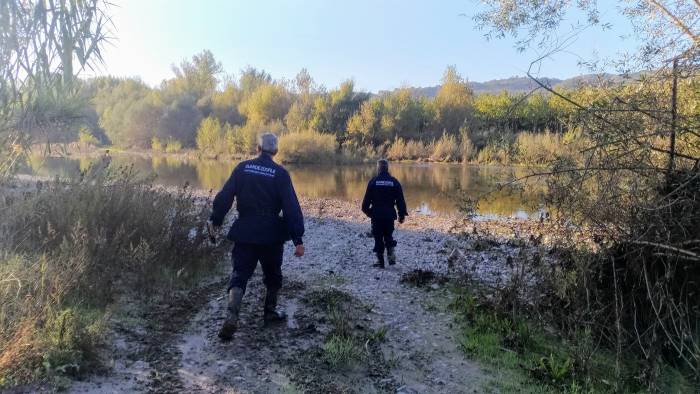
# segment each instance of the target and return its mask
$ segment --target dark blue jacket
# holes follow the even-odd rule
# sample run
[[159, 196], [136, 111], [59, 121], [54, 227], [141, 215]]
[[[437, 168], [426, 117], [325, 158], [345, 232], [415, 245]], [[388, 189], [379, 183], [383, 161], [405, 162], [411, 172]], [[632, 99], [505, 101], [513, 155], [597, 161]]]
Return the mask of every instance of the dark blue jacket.
[[371, 180], [368, 185], [362, 204], [362, 211], [368, 216], [373, 219], [397, 220], [397, 212], [395, 208], [398, 208], [398, 218], [403, 218], [408, 215], [405, 201], [401, 185], [398, 180], [393, 177], [387, 172], [382, 172]]
[[270, 155], [263, 153], [258, 158], [239, 163], [221, 190], [214, 199], [211, 220], [215, 226], [221, 226], [225, 216], [231, 208], [235, 197], [239, 215], [229, 230], [228, 239], [235, 242], [259, 244], [281, 243], [291, 239], [295, 245], [301, 244], [304, 233], [303, 215], [288, 172], [284, 168], [273, 161]]

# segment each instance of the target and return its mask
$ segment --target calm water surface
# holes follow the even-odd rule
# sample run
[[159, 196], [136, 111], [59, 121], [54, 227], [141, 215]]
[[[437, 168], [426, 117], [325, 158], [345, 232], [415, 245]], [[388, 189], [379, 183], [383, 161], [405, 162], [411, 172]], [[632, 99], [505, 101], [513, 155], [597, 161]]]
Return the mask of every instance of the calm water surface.
[[[542, 185], [532, 184], [517, 193], [499, 189], [499, 185], [529, 173], [528, 169], [518, 168], [462, 165], [458, 164], [392, 163], [391, 172], [402, 184], [410, 210], [425, 213], [452, 213], [456, 211], [456, 202], [462, 195], [474, 199], [488, 193], [488, 197], [479, 199], [477, 211], [482, 215], [488, 215], [526, 217], [537, 213], [541, 208]], [[205, 190], [219, 190], [237, 162], [207, 161], [184, 161], [169, 157], [146, 157], [115, 154], [112, 163], [119, 165], [133, 165], [136, 170], [146, 175], [155, 175], [155, 183], [171, 186], [180, 186], [186, 183]], [[309, 197], [329, 197], [352, 201], [362, 200], [368, 180], [375, 174], [374, 164], [358, 165], [286, 165], [291, 174], [298, 194]], [[32, 160], [21, 172], [45, 176], [72, 176], [87, 168], [94, 159], [86, 158], [44, 158]]]

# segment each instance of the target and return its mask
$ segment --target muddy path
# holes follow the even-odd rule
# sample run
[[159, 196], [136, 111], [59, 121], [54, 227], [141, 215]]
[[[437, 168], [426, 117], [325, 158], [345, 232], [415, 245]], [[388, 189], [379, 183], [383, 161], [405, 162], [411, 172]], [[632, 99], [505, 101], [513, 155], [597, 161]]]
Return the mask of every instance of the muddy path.
[[[307, 217], [306, 256], [300, 259], [292, 257], [291, 245], [287, 245], [283, 269], [285, 280], [279, 305], [286, 309], [290, 317], [286, 324], [266, 328], [261, 321], [264, 290], [259, 267], [251, 281], [242, 309], [239, 329], [232, 341], [223, 344], [216, 335], [225, 315], [224, 278], [206, 284], [154, 311], [147, 326], [136, 326], [115, 333], [110, 374], [75, 383], [70, 391], [78, 393], [112, 392], [261, 393], [329, 392], [336, 393], [475, 393], [491, 378], [489, 372], [466, 358], [457, 341], [458, 333], [446, 304], [446, 290], [440, 280], [429, 280], [420, 287], [402, 280], [417, 269], [446, 274], [454, 256], [450, 255], [457, 237], [450, 232], [452, 222], [426, 217], [412, 217], [396, 231], [398, 264], [382, 270], [370, 267], [374, 260], [368, 220], [341, 203], [327, 201], [305, 206]], [[228, 270], [228, 260], [221, 267]]]

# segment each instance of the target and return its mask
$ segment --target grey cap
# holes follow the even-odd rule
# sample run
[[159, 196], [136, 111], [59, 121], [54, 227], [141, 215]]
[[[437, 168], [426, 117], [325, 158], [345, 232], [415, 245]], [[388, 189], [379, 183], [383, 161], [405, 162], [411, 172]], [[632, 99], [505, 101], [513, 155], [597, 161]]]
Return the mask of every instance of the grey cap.
[[261, 151], [273, 154], [277, 153], [278, 149], [278, 139], [276, 135], [272, 133], [265, 133], [259, 136], [258, 145]]

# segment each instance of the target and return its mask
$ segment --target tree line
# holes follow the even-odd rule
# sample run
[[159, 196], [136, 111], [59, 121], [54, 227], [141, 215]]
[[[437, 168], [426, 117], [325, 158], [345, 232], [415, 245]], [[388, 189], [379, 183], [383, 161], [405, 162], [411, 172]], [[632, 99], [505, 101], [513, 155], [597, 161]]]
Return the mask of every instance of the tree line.
[[[237, 78], [225, 74], [222, 66], [210, 51], [205, 50], [173, 67], [174, 76], [154, 88], [135, 78], [102, 77], [81, 81], [85, 120], [78, 132], [70, 131], [65, 138], [88, 144], [107, 144], [129, 149], [148, 149], [158, 152], [176, 152], [182, 149], [197, 149], [202, 156], [213, 158], [244, 156], [254, 153], [257, 135], [266, 130], [281, 134], [284, 147], [282, 159], [289, 162], [323, 162], [341, 159], [353, 161], [383, 156], [395, 160], [425, 160], [443, 162], [473, 162], [487, 164], [546, 165], [562, 154], [576, 155], [583, 115], [573, 102], [602, 107], [613, 104], [608, 99], [612, 91], [633, 100], [641, 95], [663, 99], [665, 90], [641, 80], [618, 84], [584, 85], [554, 94], [546, 92], [520, 93], [474, 94], [467, 80], [452, 65], [446, 68], [435, 97], [418, 96], [408, 86], [377, 95], [357, 89], [350, 79], [331, 89], [317, 84], [306, 69], [302, 69], [293, 80], [275, 79], [265, 71], [250, 67], [242, 70]], [[692, 86], [687, 85], [683, 106], [693, 108]]]
[[[250, 67], [241, 71], [237, 78], [225, 74], [222, 66], [210, 51], [205, 50], [173, 67], [174, 76], [153, 88], [136, 78], [100, 77], [81, 81], [81, 94], [84, 105], [84, 125], [64, 135], [65, 139], [90, 144], [107, 144], [119, 147], [173, 152], [183, 148], [197, 148], [204, 156], [215, 157], [253, 153], [257, 135], [265, 129], [279, 133], [299, 149], [322, 146], [325, 151], [320, 155], [326, 159], [340, 154], [346, 157], [363, 158], [386, 155], [395, 160], [470, 161], [511, 163], [519, 160], [509, 147], [504, 158], [501, 147], [514, 145], [523, 131], [539, 135], [556, 145], [567, 128], [563, 121], [571, 111], [561, 100], [546, 94], [474, 94], [467, 80], [452, 65], [446, 68], [436, 97], [419, 97], [406, 87], [377, 95], [357, 89], [352, 80], [346, 80], [336, 87], [329, 89], [316, 83], [307, 70], [303, 68], [293, 80], [275, 79], [265, 71]], [[302, 158], [306, 156], [303, 152], [290, 152], [293, 157]]]

